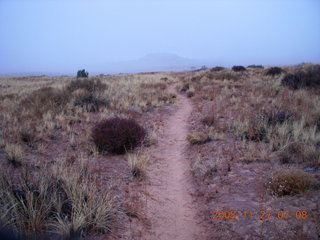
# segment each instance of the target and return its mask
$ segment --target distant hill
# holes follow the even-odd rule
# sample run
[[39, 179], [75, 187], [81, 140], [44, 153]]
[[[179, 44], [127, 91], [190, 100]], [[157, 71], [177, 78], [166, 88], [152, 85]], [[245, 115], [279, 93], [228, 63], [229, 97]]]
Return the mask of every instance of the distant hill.
[[154, 54], [149, 54], [139, 59], [130, 61], [126, 61], [108, 64], [106, 67], [106, 71], [113, 73], [121, 72], [126, 73], [133, 72], [139, 72], [162, 71], [177, 71], [190, 70], [191, 67], [200, 67], [201, 65], [199, 61], [194, 60], [182, 57], [174, 54], [166, 53], [152, 53]]

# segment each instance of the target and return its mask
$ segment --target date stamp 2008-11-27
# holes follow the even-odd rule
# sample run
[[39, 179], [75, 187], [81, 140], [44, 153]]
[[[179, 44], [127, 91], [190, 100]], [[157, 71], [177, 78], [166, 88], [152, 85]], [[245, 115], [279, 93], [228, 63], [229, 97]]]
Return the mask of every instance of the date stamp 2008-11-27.
[[248, 210], [241, 211], [229, 210], [231, 211], [225, 210], [227, 211], [220, 211], [214, 210], [216, 211], [211, 211], [211, 219], [231, 219], [229, 220], [236, 219], [250, 219], [254, 220], [255, 219], [266, 220], [271, 218], [274, 217], [281, 220], [296, 219], [304, 220], [309, 218], [311, 216], [310, 212], [303, 210], [289, 211], [285, 210], [273, 211], [268, 210], [254, 211], [246, 211]]

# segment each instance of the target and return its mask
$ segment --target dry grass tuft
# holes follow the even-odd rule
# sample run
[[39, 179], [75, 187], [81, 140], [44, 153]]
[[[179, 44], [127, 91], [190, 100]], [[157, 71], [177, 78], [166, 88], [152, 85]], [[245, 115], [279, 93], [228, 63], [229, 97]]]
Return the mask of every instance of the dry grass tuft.
[[188, 141], [192, 144], [203, 144], [208, 142], [212, 140], [210, 138], [207, 134], [200, 132], [197, 133], [189, 134], [186, 139]]
[[219, 161], [207, 161], [199, 156], [192, 166], [192, 171], [193, 175], [196, 175], [204, 177], [213, 177], [218, 171], [219, 163], [220, 165]]
[[23, 157], [23, 153], [21, 145], [17, 144], [6, 144], [5, 147], [5, 151], [7, 156], [7, 160], [15, 167], [18, 167], [22, 165], [22, 163], [21, 161]]
[[272, 195], [277, 196], [294, 195], [298, 194], [303, 193], [311, 188], [317, 184], [317, 180], [310, 174], [303, 171], [303, 170], [291, 167], [283, 167], [275, 170], [272, 174], [266, 185], [270, 191]]
[[140, 151], [136, 152], [138, 153], [129, 153], [127, 156], [128, 164], [133, 177], [140, 179], [144, 178], [145, 177], [147, 173], [147, 169], [150, 164], [150, 156], [147, 154]]
[[118, 210], [117, 209], [111, 190], [108, 188], [103, 191], [98, 191], [95, 182], [88, 173], [87, 165], [82, 161], [72, 166], [59, 158], [52, 166], [47, 166], [44, 172], [36, 174], [31, 174], [26, 171], [21, 173], [19, 184], [15, 184], [11, 179], [2, 172], [0, 176], [0, 203], [1, 221], [7, 226], [11, 228], [17, 233], [22, 235], [26, 238], [32, 234], [55, 233], [64, 238], [73, 237], [80, 237], [105, 233], [109, 233], [112, 229], [112, 225]]

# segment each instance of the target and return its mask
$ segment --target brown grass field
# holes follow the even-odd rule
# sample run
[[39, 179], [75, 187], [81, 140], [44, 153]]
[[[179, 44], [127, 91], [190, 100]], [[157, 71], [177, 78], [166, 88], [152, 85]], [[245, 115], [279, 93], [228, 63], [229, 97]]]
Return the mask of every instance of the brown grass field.
[[[251, 66], [243, 70], [219, 67], [186, 72], [165, 72], [91, 76], [86, 79], [67, 76], [0, 77], [0, 228], [22, 239], [149, 239], [182, 239], [319, 239], [320, 233], [320, 66], [312, 64], [301, 64], [294, 66], [283, 66], [280, 70], [268, 67]], [[93, 130], [101, 121], [115, 117], [133, 120], [145, 130], [145, 135], [136, 148], [132, 145], [134, 130], [128, 137], [125, 131], [116, 130], [116, 134], [94, 136]], [[105, 138], [122, 147], [116, 153], [103, 148]]]

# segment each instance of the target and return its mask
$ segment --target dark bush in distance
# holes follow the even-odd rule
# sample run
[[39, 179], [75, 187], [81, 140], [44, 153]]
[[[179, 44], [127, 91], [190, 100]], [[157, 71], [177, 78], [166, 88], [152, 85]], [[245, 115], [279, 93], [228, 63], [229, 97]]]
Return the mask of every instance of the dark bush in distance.
[[242, 66], [234, 66], [233, 65], [232, 70], [236, 72], [241, 72], [246, 71], [246, 68]]
[[83, 70], [78, 70], [77, 74], [77, 78], [87, 78], [89, 75], [90, 74], [86, 71], [84, 70], [86, 69], [81, 69]]
[[272, 67], [268, 69], [265, 73], [266, 76], [273, 76], [281, 74], [283, 72], [285, 72], [282, 68], [278, 67]]
[[292, 74], [288, 74], [282, 79], [281, 84], [281, 85], [286, 86], [294, 90], [301, 88], [319, 88], [320, 86], [320, 65], [315, 65], [310, 68], [304, 71], [302, 70], [297, 71], [297, 72]]
[[112, 153], [121, 154], [128, 150], [131, 150], [138, 146], [144, 139], [146, 135], [145, 129], [138, 124], [134, 119], [126, 119], [115, 117], [116, 118], [107, 119], [97, 124], [93, 129], [92, 134], [93, 140], [95, 144], [100, 151], [104, 151]]
[[217, 66], [212, 68], [211, 69], [210, 71], [214, 72], [223, 70], [224, 68], [225, 67]]
[[246, 67], [251, 68], [255, 68], [261, 69], [265, 68], [261, 65], [249, 65]]

